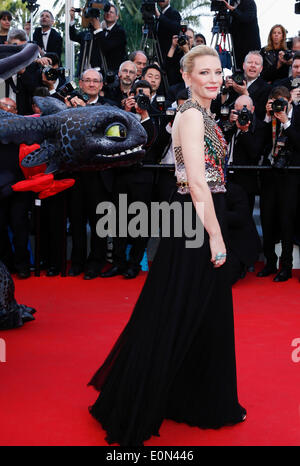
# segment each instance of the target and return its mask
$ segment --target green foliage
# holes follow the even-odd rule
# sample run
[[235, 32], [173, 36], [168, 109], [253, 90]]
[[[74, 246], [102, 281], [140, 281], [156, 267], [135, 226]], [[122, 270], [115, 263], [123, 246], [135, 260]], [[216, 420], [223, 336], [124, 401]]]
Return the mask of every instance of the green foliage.
[[1, 0], [1, 5], [0, 10], [10, 11], [13, 17], [12, 27], [23, 27], [23, 25], [27, 19], [30, 15], [29, 11], [26, 8], [25, 4], [22, 3], [22, 0]]
[[[142, 0], [115, 0], [114, 2], [120, 13], [120, 21], [126, 32], [129, 52], [140, 48], [142, 37], [142, 29], [143, 23], [142, 16], [140, 11]], [[171, 0], [172, 7], [173, 7], [180, 12], [183, 19], [185, 21], [192, 27], [196, 29], [200, 27], [201, 21], [200, 11], [205, 14], [208, 11], [206, 7], [211, 4], [209, 0]], [[65, 1], [61, 0], [55, 0], [53, 7], [57, 13], [56, 16], [57, 21], [55, 27], [62, 31], [64, 27]], [[82, 7], [86, 4], [85, 0], [80, 0], [80, 6]]]

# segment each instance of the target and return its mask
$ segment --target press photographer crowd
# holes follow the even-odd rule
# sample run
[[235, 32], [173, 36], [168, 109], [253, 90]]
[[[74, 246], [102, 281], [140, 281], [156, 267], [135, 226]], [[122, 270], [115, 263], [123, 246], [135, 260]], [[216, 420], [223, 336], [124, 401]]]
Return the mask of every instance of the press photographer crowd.
[[[68, 275], [73, 277], [83, 274], [83, 279], [108, 278], [119, 275], [131, 280], [139, 274], [149, 238], [116, 237], [109, 241], [97, 235], [97, 205], [104, 201], [112, 201], [117, 207], [120, 194], [127, 194], [128, 204], [140, 200], [150, 207], [150, 202], [170, 202], [177, 188], [171, 139], [172, 125], [176, 110], [190, 95], [183, 78], [182, 58], [193, 47], [206, 44], [206, 38], [183, 20], [181, 14], [167, 1], [142, 0], [143, 42], [139, 50], [129, 50], [127, 38], [117, 7], [110, 3], [87, 2], [84, 9], [72, 7], [69, 12], [69, 37], [76, 45], [76, 76], [71, 78], [62, 63], [64, 52], [62, 35], [54, 28], [55, 20], [53, 12], [46, 10], [36, 12], [36, 27], [29, 21], [20, 28], [9, 11], [0, 11], [0, 44], [7, 46], [28, 44], [30, 39], [39, 46], [39, 56], [35, 61], [5, 80], [5, 97], [0, 99], [0, 110], [20, 115], [33, 115], [38, 119], [43, 112], [38, 103], [50, 96], [64, 109], [100, 105], [113, 106], [134, 114], [146, 131], [148, 139], [145, 145], [146, 155], [142, 161], [126, 167], [55, 174], [52, 192], [37, 204], [38, 194], [31, 192], [15, 192], [10, 189], [11, 185], [37, 175], [45, 170], [45, 165], [27, 170], [20, 164], [24, 156], [37, 149], [38, 145], [0, 144], [0, 259], [11, 272], [24, 279], [32, 275], [36, 266], [30, 245], [30, 237], [36, 237], [38, 224], [39, 267], [50, 277], [62, 274], [66, 240], [65, 224], [72, 246]], [[223, 86], [211, 109], [228, 143], [227, 171], [228, 233], [228, 257], [233, 285], [251, 271], [263, 253], [265, 264], [256, 272], [258, 277], [274, 276], [274, 282], [284, 282], [292, 277], [294, 245], [300, 244], [300, 35], [288, 38], [285, 26], [277, 23], [270, 29], [267, 45], [261, 43], [255, 0], [211, 1], [213, 16], [213, 39], [225, 71]], [[253, 217], [255, 205], [259, 205], [262, 239], [258, 233]], [[75, 180], [74, 184], [64, 191], [60, 187], [65, 179]], [[281, 243], [281, 257], [277, 257], [275, 246]], [[120, 127], [112, 136], [124, 138]], [[294, 13], [299, 14], [300, 8], [297, 0]], [[225, 39], [230, 41], [230, 48], [224, 49]], [[54, 104], [53, 114], [58, 111]], [[28, 5], [35, 6], [35, 0]]]

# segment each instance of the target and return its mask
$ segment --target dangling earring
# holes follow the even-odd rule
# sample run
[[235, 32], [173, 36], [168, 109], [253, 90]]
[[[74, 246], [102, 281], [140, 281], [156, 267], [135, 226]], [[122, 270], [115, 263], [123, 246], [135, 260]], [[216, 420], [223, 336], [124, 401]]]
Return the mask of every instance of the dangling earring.
[[191, 86], [188, 86], [187, 91], [189, 100], [190, 99], [192, 98], [192, 91]]

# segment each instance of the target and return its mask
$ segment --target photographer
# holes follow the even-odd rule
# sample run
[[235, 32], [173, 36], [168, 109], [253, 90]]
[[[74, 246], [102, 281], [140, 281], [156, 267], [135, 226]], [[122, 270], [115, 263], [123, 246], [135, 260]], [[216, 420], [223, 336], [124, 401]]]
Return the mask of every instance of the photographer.
[[62, 52], [62, 38], [60, 34], [52, 27], [54, 23], [54, 18], [52, 13], [48, 10], [43, 10], [40, 14], [40, 27], [36, 28], [33, 35], [33, 41], [37, 43], [44, 53], [50, 52], [55, 53], [60, 61]]
[[114, 102], [114, 104], [121, 108], [124, 108], [125, 102], [136, 79], [137, 75], [137, 69], [134, 63], [130, 60], [126, 60], [120, 65], [118, 73], [118, 81], [111, 86], [109, 85], [104, 88], [105, 97]]
[[[101, 268], [105, 265], [106, 247], [106, 239], [98, 236], [96, 232], [96, 224], [98, 220], [96, 213], [96, 208], [99, 203], [103, 201], [110, 201], [113, 183], [113, 171], [109, 169], [102, 171], [87, 171], [76, 174], [76, 184], [69, 190], [70, 206], [70, 217], [72, 240], [71, 267], [68, 273], [71, 276], [76, 276], [84, 272], [84, 280], [90, 280], [100, 276]], [[79, 83], [82, 94], [78, 93], [74, 97], [70, 96], [66, 100], [67, 105], [74, 107], [105, 104], [107, 100], [99, 95], [103, 86], [103, 77], [96, 69], [89, 69], [84, 72], [80, 79]], [[90, 252], [87, 258], [87, 222], [89, 223], [91, 232], [91, 241]]]
[[292, 100], [294, 104], [298, 104], [300, 100], [300, 52], [296, 52], [294, 56], [293, 55], [292, 68], [292, 72], [291, 76], [282, 80], [277, 81], [274, 85], [279, 86], [283, 86], [285, 87], [291, 92]]
[[125, 30], [117, 22], [119, 18], [118, 11], [115, 5], [110, 4], [110, 8], [104, 10], [104, 21], [100, 24], [95, 24], [96, 28], [95, 35], [96, 46], [100, 48], [106, 61], [107, 69], [116, 73], [117, 73], [120, 65], [126, 58], [126, 46], [127, 42]]
[[[286, 78], [289, 74], [289, 67], [291, 63], [291, 58], [284, 55], [287, 50], [286, 37], [286, 29], [281, 25], [277, 24], [271, 28], [268, 38], [268, 42], [267, 46], [263, 47], [260, 52], [263, 58], [263, 65], [262, 78], [269, 83], [272, 84], [276, 81]], [[288, 58], [287, 60], [284, 58]]]
[[63, 100], [58, 91], [61, 87], [65, 85], [67, 81], [65, 75], [65, 68], [60, 68], [59, 64], [60, 64], [57, 54], [49, 52], [50, 53], [46, 53], [44, 57], [51, 59], [51, 65], [41, 69], [41, 81], [40, 85], [47, 88], [50, 96]]
[[227, 101], [224, 103], [228, 106], [236, 100], [239, 95], [250, 96], [253, 101], [255, 108], [255, 113], [258, 118], [263, 121], [265, 116], [265, 108], [271, 88], [271, 86], [264, 81], [260, 76], [263, 68], [263, 60], [259, 51], [250, 51], [246, 56], [243, 65], [243, 69], [244, 73], [238, 73], [226, 78], [225, 86], [228, 90]]
[[[75, 25], [75, 9], [73, 6], [70, 10], [70, 15], [69, 34], [70, 40], [76, 42], [80, 44], [80, 50], [78, 64], [77, 74], [78, 76], [85, 70], [88, 65], [93, 68], [101, 68], [102, 65], [99, 51], [94, 39], [94, 35], [97, 28], [100, 28], [100, 24], [98, 18], [89, 18], [89, 26], [90, 32], [84, 31], [77, 32]], [[90, 56], [90, 63], [83, 63], [84, 57]]]
[[144, 52], [140, 50], [139, 50], [131, 53], [128, 58], [131, 61], [135, 64], [137, 71], [137, 75], [136, 79], [139, 80], [141, 79], [142, 71], [145, 66], [147, 66], [148, 59]]
[[299, 138], [300, 124], [300, 107], [292, 105], [292, 99], [289, 90], [284, 87], [276, 87], [271, 91], [266, 108], [266, 116], [265, 121], [268, 125], [267, 129], [268, 143], [268, 151], [264, 163], [273, 167], [272, 171], [261, 172], [261, 197], [260, 202], [261, 220], [263, 235], [263, 248], [266, 261], [265, 267], [258, 273], [258, 277], [264, 277], [277, 272], [277, 256], [275, 252], [275, 243], [281, 238], [282, 250], [280, 261], [281, 271], [275, 276], [274, 281], [279, 282], [285, 281], [292, 277], [293, 253], [293, 240], [295, 229], [299, 183], [299, 171], [283, 170], [289, 166], [300, 166], [300, 142]]
[[[51, 59], [43, 57], [36, 60], [25, 68], [20, 70], [5, 81], [5, 95], [13, 100], [17, 103], [18, 114], [23, 115], [28, 115], [32, 114], [31, 98], [34, 92], [35, 88], [41, 85], [40, 79], [41, 73], [41, 66], [51, 64]], [[21, 29], [11, 29], [8, 34], [7, 41], [9, 45], [23, 45], [27, 43], [28, 39], [26, 32]]]
[[241, 170], [234, 171], [230, 170], [230, 165], [248, 166], [257, 165], [263, 152], [265, 140], [266, 124], [255, 117], [255, 108], [252, 99], [248, 96], [239, 96], [234, 103], [234, 108], [231, 112], [230, 117], [231, 128], [224, 131], [225, 137], [229, 144], [228, 175], [228, 180], [241, 186], [247, 195], [249, 211], [252, 215], [255, 200], [255, 196], [258, 192], [257, 173], [253, 171], [246, 172]]
[[257, 17], [257, 8], [254, 0], [235, 0], [230, 2], [225, 0], [222, 0], [229, 11], [231, 18], [230, 32], [232, 36], [233, 47], [237, 69], [241, 69], [245, 57], [250, 50], [260, 50], [261, 46], [260, 35]]
[[162, 55], [163, 63], [159, 66], [164, 66], [167, 55], [172, 43], [172, 39], [174, 35], [178, 35], [180, 30], [181, 14], [180, 16], [179, 12], [170, 6], [170, 0], [165, 0], [163, 1], [158, 1], [159, 9], [155, 6], [155, 14], [157, 21], [157, 37], [160, 47]]
[[166, 58], [166, 69], [168, 80], [170, 86], [177, 84], [183, 81], [181, 72], [180, 71], [180, 61], [183, 56], [193, 47], [194, 41], [194, 32], [189, 28], [181, 26], [181, 30], [179, 35], [174, 35], [172, 39], [172, 44], [170, 49]]
[[[152, 90], [150, 84], [146, 81], [142, 80], [136, 82], [131, 89], [130, 95], [126, 100], [124, 107], [126, 111], [133, 112], [139, 115], [140, 121], [147, 133], [148, 137], [147, 142], [145, 146], [146, 154], [142, 162], [127, 168], [123, 167], [116, 169], [113, 193], [115, 205], [119, 206], [119, 195], [123, 194], [127, 194], [129, 204], [133, 202], [144, 202], [149, 208], [151, 202], [153, 187], [154, 174], [152, 169], [143, 168], [142, 163], [147, 162], [153, 162], [148, 150], [151, 146], [156, 136], [155, 126], [149, 115], [151, 106], [150, 99]], [[117, 237], [114, 240], [113, 263], [111, 267], [106, 271], [101, 273], [101, 277], [106, 278], [121, 275], [128, 279], [136, 278], [140, 270], [140, 265], [149, 239], [144, 237], [131, 238]], [[126, 248], [128, 243], [132, 244], [128, 262], [126, 259]]]

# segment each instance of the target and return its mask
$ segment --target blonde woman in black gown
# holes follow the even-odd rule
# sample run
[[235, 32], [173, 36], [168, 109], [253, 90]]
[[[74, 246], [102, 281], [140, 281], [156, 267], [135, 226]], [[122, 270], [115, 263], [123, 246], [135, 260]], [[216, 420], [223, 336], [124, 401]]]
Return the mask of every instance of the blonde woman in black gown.
[[[246, 417], [246, 410], [239, 404], [237, 392], [232, 297], [226, 260], [226, 219], [224, 169], [226, 146], [223, 136], [210, 113], [211, 100], [217, 96], [222, 82], [222, 71], [220, 61], [216, 51], [203, 45], [194, 47], [184, 58], [184, 78], [191, 91], [191, 98], [180, 107], [174, 122], [172, 133], [178, 189], [173, 199], [184, 207], [192, 202], [194, 218], [198, 214], [204, 226], [204, 240], [202, 246], [197, 248], [187, 247], [187, 236], [162, 238], [146, 281], [129, 321], [107, 358], [90, 382], [101, 393], [89, 412], [101, 423], [107, 434], [106, 440], [109, 444], [117, 443], [123, 446], [140, 446], [153, 435], [159, 435], [159, 428], [165, 418], [203, 428], [217, 428], [242, 422]], [[204, 202], [204, 215], [200, 207]]]

